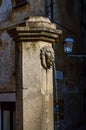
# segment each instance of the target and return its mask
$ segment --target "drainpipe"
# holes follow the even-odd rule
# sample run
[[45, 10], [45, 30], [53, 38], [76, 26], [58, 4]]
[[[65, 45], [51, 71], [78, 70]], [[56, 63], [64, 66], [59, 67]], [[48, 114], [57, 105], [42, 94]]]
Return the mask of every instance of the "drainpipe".
[[53, 23], [53, 0], [51, 0], [50, 6], [51, 8], [51, 20]]
[[48, 0], [46, 0], [45, 3], [46, 16], [47, 17], [53, 22], [53, 0], [49, 0], [51, 1], [49, 3]]

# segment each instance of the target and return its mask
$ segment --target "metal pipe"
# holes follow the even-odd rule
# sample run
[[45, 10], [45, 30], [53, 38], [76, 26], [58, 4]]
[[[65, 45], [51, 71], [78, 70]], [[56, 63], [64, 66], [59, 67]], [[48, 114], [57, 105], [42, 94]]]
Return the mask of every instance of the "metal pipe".
[[51, 8], [51, 20], [53, 23], [53, 7], [54, 3], [53, 5], [53, 0], [51, 0], [50, 6]]
[[48, 2], [49, 1], [45, 0], [45, 16], [48, 17]]

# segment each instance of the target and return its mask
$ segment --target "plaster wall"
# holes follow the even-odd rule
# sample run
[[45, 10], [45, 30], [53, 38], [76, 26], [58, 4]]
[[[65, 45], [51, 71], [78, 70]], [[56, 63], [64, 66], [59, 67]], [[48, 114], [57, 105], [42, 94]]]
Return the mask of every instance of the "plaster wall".
[[39, 1], [33, 0], [30, 1], [28, 0], [26, 4], [16, 7], [15, 2], [15, 0], [2, 0], [0, 3], [0, 91], [4, 92], [5, 91], [15, 91], [15, 44], [12, 38], [8, 35], [7, 31], [8, 29], [13, 27], [20, 23], [22, 23], [24, 19], [28, 18], [31, 15], [41, 15], [43, 14], [44, 16], [44, 1], [42, 0], [37, 0]]
[[15, 25], [20, 23], [24, 21], [23, 20], [27, 18], [32, 15], [45, 15], [45, 2], [44, 0], [40, 0], [36, 1], [37, 0], [30, 0], [32, 1], [26, 0], [28, 1], [24, 4], [20, 4], [20, 6], [19, 6], [15, 4], [15, 0], [9, 0], [5, 1], [7, 0], [2, 0], [0, 4], [0, 17], [1, 15], [0, 20], [0, 30], [2, 30], [10, 27], [15, 26]]
[[5, 86], [7, 89], [8, 85], [10, 88], [13, 84], [14, 87], [14, 79], [15, 65], [15, 47], [14, 43], [10, 37], [7, 33], [6, 31], [5, 31], [1, 33], [0, 38], [1, 42], [0, 53], [0, 88], [3, 89], [4, 89]]
[[11, 0], [3, 0], [0, 4], [0, 23], [8, 18], [12, 10], [12, 4]]

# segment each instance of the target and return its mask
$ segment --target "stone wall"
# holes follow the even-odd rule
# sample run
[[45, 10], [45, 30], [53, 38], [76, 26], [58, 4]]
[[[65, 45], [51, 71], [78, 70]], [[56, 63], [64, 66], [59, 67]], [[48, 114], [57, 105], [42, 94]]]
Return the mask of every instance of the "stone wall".
[[11, 37], [8, 35], [7, 30], [9, 30], [9, 28], [11, 28], [17, 25], [18, 24], [22, 23], [23, 21], [31, 15], [44, 15], [45, 11], [44, 10], [44, 4], [45, 4], [43, 0], [38, 0], [38, 3], [36, 0], [26, 1], [28, 2], [19, 6], [16, 6], [15, 4], [15, 0], [2, 0], [0, 3], [0, 90], [1, 92], [8, 91], [15, 91], [15, 44]]
[[1, 15], [0, 20], [0, 30], [2, 30], [10, 27], [15, 26], [15, 25], [20, 23], [24, 21], [23, 20], [27, 18], [32, 15], [45, 15], [45, 2], [44, 0], [40, 0], [36, 1], [37, 0], [30, 0], [32, 1], [27, 0], [27, 2], [25, 3], [22, 2], [22, 4], [18, 5], [15, 4], [15, 0], [9, 0], [5, 1], [7, 0], [2, 0], [2, 2], [0, 4], [0, 17]]
[[4, 90], [6, 91], [11, 90], [12, 87], [15, 87], [15, 81], [14, 77], [15, 69], [15, 45], [11, 38], [10, 37], [7, 33], [6, 31], [3, 31], [0, 36], [1, 42], [2, 44], [0, 48], [0, 91], [4, 91]]

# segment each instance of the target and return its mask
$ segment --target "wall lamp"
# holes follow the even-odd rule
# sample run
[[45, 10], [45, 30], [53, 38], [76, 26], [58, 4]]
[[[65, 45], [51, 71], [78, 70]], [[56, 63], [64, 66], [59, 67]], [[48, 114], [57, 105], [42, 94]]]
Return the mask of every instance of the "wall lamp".
[[72, 52], [73, 48], [74, 39], [71, 37], [66, 37], [64, 40], [64, 51], [66, 54], [70, 54]]
[[86, 58], [86, 55], [78, 54], [74, 54], [76, 55], [71, 54], [73, 50], [74, 39], [71, 37], [69, 36], [65, 38], [64, 41], [64, 51], [67, 55], [67, 56], [79, 58]]
[[[46, 0], [46, 15], [50, 20], [58, 25], [66, 30], [70, 32], [76, 36], [77, 34], [68, 28], [63, 25], [62, 25], [56, 21], [54, 21], [53, 16], [54, 3], [53, 0], [50, 0], [49, 4], [48, 1], [49, 0]], [[74, 40], [72, 37], [66, 37], [64, 40], [64, 51], [67, 55], [71, 57], [82, 58], [86, 58], [86, 55], [85, 55], [79, 54], [81, 55], [77, 54], [73, 55], [71, 54], [73, 49], [73, 45], [75, 41]]]

